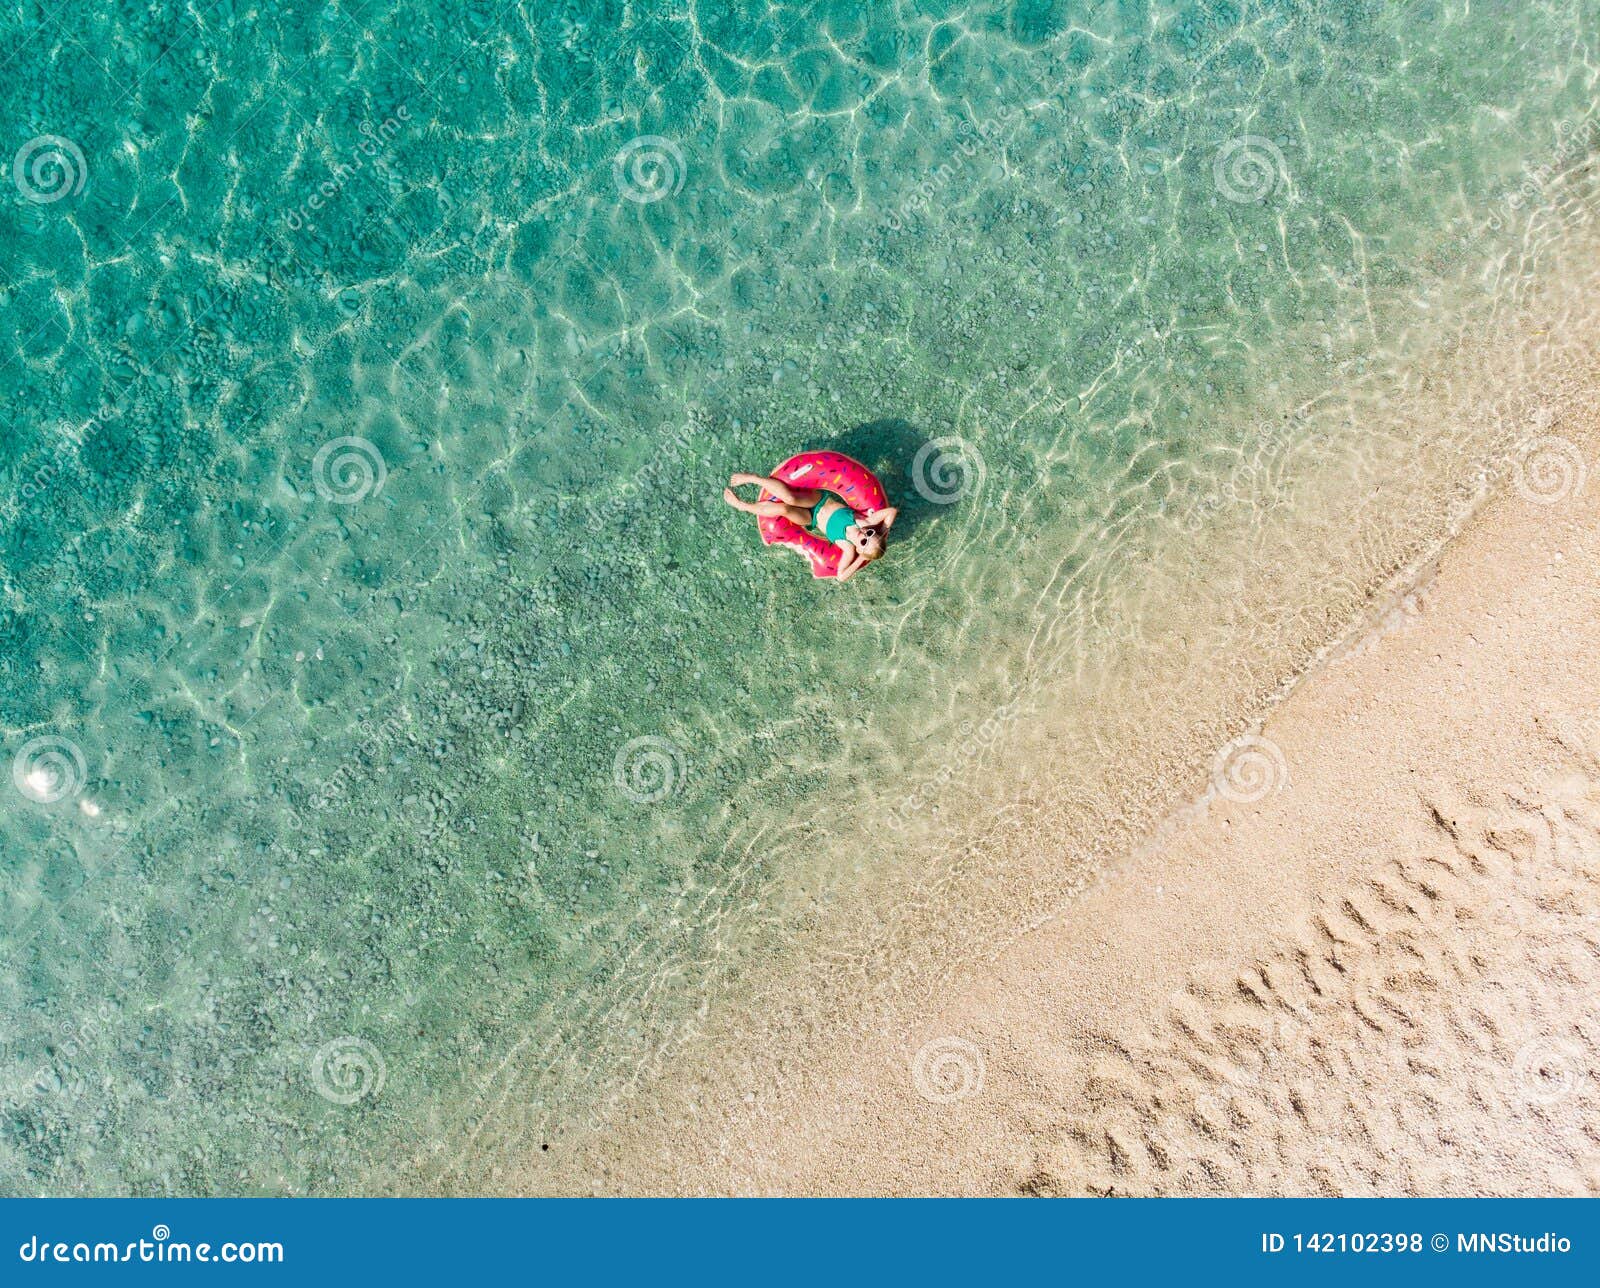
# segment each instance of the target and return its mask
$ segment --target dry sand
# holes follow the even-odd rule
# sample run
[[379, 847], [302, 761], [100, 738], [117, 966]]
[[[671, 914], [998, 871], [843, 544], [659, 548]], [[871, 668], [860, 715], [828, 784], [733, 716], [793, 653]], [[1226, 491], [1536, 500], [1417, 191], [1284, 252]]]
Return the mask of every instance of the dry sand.
[[1591, 478], [1569, 475], [1553, 505], [1508, 482], [1365, 638], [1315, 669], [1272, 714], [1223, 795], [1212, 791], [1156, 844], [1113, 864], [1065, 916], [1037, 927], [947, 989], [910, 1044], [887, 1036], [826, 1054], [827, 1072], [796, 1103], [736, 1107], [714, 1135], [640, 1175], [595, 1187], [719, 1193], [1162, 1194], [1600, 1194], [1600, 481], [1593, 426], [1551, 428], [1575, 445]]

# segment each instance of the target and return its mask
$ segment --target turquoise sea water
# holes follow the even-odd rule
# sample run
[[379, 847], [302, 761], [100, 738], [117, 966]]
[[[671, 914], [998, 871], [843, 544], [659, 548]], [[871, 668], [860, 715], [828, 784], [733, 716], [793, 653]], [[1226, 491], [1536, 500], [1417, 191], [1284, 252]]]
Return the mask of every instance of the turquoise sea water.
[[[1260, 425], [1347, 375], [1398, 371], [1419, 296], [1473, 290], [1559, 171], [1587, 161], [1599, 6], [1589, 3], [999, 3], [239, 5], [6, 7], [0, 437], [0, 720], [8, 772], [0, 798], [0, 1190], [313, 1193], [493, 1188], [671, 1057], [674, 1042], [778, 950], [804, 953], [808, 913], [888, 865], [928, 863], [928, 783], [975, 730], [1021, 717], [1016, 676], [1042, 648], [1076, 674], [1111, 665], [1152, 552], [1195, 549]], [[727, 476], [829, 445], [877, 467], [906, 514], [887, 559], [843, 588], [818, 583], [719, 500]], [[1360, 425], [1317, 448], [1323, 462], [1363, 455]]]

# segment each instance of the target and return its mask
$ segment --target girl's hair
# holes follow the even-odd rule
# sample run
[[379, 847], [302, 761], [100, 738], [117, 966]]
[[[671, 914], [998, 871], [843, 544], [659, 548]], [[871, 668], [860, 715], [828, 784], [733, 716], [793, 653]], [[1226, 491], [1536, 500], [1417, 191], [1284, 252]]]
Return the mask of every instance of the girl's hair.
[[880, 558], [886, 547], [886, 534], [883, 528], [877, 524], [861, 525], [859, 530], [862, 536], [876, 538], [878, 545], [878, 553], [868, 558]]

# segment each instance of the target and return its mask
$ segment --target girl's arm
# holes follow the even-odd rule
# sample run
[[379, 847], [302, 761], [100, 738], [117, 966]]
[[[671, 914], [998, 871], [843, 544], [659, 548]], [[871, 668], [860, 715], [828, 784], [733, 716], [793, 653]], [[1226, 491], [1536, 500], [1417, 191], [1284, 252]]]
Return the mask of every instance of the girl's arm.
[[866, 523], [873, 525], [881, 523], [886, 531], [891, 528], [898, 514], [897, 507], [886, 506], [869, 512], [866, 517]]
[[843, 581], [847, 580], [857, 572], [867, 561], [861, 558], [853, 548], [842, 551], [842, 556], [835, 575], [837, 580]]

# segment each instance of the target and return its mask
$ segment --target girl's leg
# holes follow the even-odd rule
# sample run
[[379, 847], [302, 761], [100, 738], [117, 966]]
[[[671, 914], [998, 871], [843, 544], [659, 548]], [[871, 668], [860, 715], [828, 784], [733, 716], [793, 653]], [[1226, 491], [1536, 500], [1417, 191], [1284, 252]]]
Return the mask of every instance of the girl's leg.
[[730, 480], [730, 486], [735, 487], [746, 484], [754, 484], [770, 493], [783, 503], [792, 505], [797, 503], [793, 491], [784, 483], [773, 478], [745, 473], [733, 474]]
[[810, 522], [810, 511], [802, 507], [790, 505], [777, 501], [747, 502], [737, 496], [730, 487], [724, 491], [724, 500], [735, 508], [758, 517], [786, 517], [799, 526], [804, 527]]

